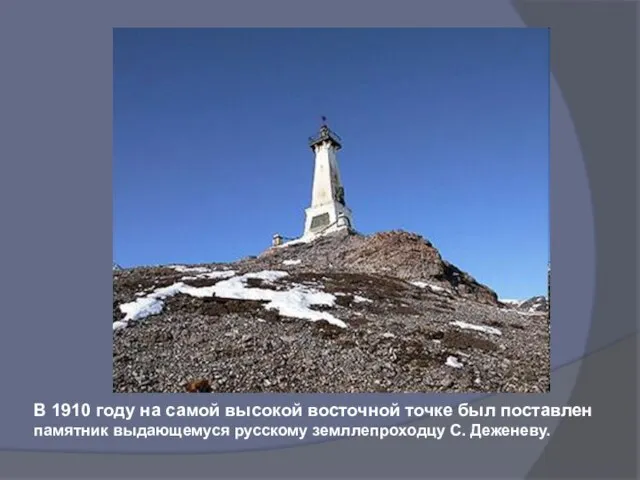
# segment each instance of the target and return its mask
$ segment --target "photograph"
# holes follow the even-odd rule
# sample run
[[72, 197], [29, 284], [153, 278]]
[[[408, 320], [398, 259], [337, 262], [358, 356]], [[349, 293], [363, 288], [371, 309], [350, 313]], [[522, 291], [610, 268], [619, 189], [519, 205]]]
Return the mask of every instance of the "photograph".
[[117, 28], [113, 29], [113, 393], [545, 393], [550, 391], [550, 301], [551, 279], [549, 209], [549, 29], [539, 28]]

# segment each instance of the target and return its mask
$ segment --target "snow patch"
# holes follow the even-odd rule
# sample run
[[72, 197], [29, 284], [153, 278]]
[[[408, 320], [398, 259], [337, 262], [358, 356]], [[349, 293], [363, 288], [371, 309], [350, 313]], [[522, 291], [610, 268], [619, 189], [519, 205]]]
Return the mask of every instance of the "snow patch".
[[182, 288], [187, 286], [180, 282], [170, 286], [158, 289], [144, 297], [139, 298], [132, 302], [120, 305], [119, 310], [126, 315], [122, 320], [113, 323], [113, 331], [125, 327], [129, 322], [138, 320], [161, 313], [164, 306], [163, 300], [180, 292]]
[[473, 330], [495, 335], [502, 335], [502, 332], [498, 329], [493, 327], [482, 325], [476, 325], [461, 321], [455, 321], [449, 323], [462, 329], [466, 329]]
[[169, 268], [171, 268], [180, 273], [205, 273], [210, 271], [211, 269], [204, 267], [190, 267], [182, 265], [169, 265]]
[[331, 229], [318, 234], [313, 234], [305, 236], [300, 237], [296, 239], [291, 240], [280, 245], [275, 246], [272, 248], [281, 248], [293, 245], [308, 243], [313, 242], [313, 241], [330, 234], [333, 232]]
[[528, 317], [534, 316], [535, 317], [543, 316], [547, 315], [547, 312], [541, 311], [537, 311], [533, 310], [535, 311], [528, 311], [526, 312], [522, 311], [518, 311], [516, 312], [519, 316]]
[[370, 303], [373, 301], [369, 299], [361, 296], [359, 295], [355, 295], [353, 298], [354, 302], [358, 303], [362, 303], [366, 302]]
[[454, 356], [448, 356], [447, 360], [446, 361], [446, 365], [453, 368], [462, 368], [463, 364]]
[[275, 246], [274, 248], [282, 248], [287, 247], [293, 245], [308, 243], [312, 241], [318, 237], [303, 237], [305, 236], [286, 242], [280, 245]]
[[301, 262], [301, 260], [297, 259], [295, 260], [285, 260], [281, 263], [284, 265], [291, 266], [295, 265], [299, 265]]
[[181, 281], [182, 280], [208, 279], [220, 279], [229, 278], [235, 276], [235, 272], [232, 270], [228, 270], [224, 271], [207, 271], [206, 273], [202, 273], [194, 276], [188, 276], [182, 277]]
[[312, 321], [319, 321], [324, 320], [333, 325], [343, 328], [348, 327], [345, 323], [329, 313], [312, 310], [312, 306], [319, 305], [331, 307], [335, 305], [335, 296], [324, 292], [320, 292], [301, 286], [297, 286], [285, 291], [276, 291], [268, 289], [252, 288], [247, 287], [246, 283], [248, 279], [260, 279], [266, 281], [274, 281], [288, 275], [288, 272], [274, 271], [264, 271], [242, 275], [223, 280], [212, 286], [200, 287], [193, 287], [180, 282], [170, 286], [158, 289], [146, 296], [129, 303], [120, 305], [120, 309], [126, 316], [120, 321], [113, 323], [113, 330], [125, 327], [128, 323], [161, 313], [164, 306], [163, 300], [179, 293], [193, 296], [197, 298], [216, 297], [232, 299], [266, 301], [265, 308], [278, 311], [281, 316], [300, 318]]
[[335, 305], [335, 296], [324, 292], [317, 291], [301, 286], [295, 286], [289, 290], [283, 291], [268, 290], [257, 288], [247, 288], [245, 284], [246, 278], [276, 279], [288, 275], [286, 272], [271, 272], [267, 271], [256, 274], [249, 274], [222, 281], [212, 287], [204, 287], [211, 288], [214, 295], [225, 298], [267, 301], [265, 308], [278, 311], [280, 315], [287, 317], [301, 318], [313, 321], [324, 320], [338, 327], [347, 328], [346, 324], [329, 313], [312, 310], [310, 306], [319, 305], [331, 307]]
[[509, 305], [518, 306], [522, 304], [524, 302], [523, 300], [511, 299], [499, 299], [500, 302]]
[[250, 273], [246, 274], [238, 278], [247, 279], [256, 279], [261, 280], [267, 282], [273, 282], [289, 275], [289, 272], [277, 271], [260, 271], [262, 272]]
[[414, 281], [409, 283], [420, 288], [428, 288], [433, 291], [438, 292], [442, 292], [447, 290], [443, 287], [430, 283], [422, 281]]

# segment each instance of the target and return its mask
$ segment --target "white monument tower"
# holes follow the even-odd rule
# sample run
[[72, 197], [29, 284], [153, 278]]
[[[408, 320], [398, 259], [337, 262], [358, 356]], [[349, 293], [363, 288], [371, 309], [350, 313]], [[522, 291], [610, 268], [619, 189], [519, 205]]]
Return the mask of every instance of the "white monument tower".
[[342, 147], [340, 137], [329, 129], [326, 123], [326, 118], [322, 117], [323, 122], [319, 132], [316, 136], [309, 139], [309, 144], [315, 155], [315, 163], [313, 181], [311, 206], [305, 210], [306, 216], [304, 232], [303, 236], [307, 238], [347, 228], [353, 228], [352, 215], [351, 210], [346, 206], [344, 192], [338, 168], [337, 153]]

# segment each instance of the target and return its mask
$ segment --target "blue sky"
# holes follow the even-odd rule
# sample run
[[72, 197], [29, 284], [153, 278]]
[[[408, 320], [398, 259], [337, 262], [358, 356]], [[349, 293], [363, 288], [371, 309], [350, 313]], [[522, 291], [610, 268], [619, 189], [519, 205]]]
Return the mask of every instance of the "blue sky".
[[353, 209], [355, 228], [364, 233], [398, 229], [416, 232], [431, 240], [445, 258], [497, 291], [502, 298], [522, 298], [546, 293], [546, 268], [549, 248], [548, 201], [548, 123], [549, 105], [548, 34], [547, 29], [115, 29], [114, 34], [113, 217], [114, 260], [123, 266], [231, 261], [264, 251], [276, 231], [291, 238], [302, 234], [305, 209], [310, 203], [313, 157], [306, 140], [317, 131], [323, 114], [345, 143], [339, 157], [347, 204]]

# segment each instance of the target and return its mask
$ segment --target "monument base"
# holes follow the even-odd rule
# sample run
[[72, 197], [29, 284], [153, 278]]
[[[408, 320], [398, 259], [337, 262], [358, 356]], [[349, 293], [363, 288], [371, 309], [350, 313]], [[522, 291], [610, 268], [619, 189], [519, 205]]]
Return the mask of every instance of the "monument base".
[[349, 208], [337, 202], [333, 202], [328, 204], [307, 208], [305, 211], [306, 216], [304, 234], [304, 238], [313, 237], [321, 234], [328, 233], [347, 228], [351, 228], [353, 224], [352, 219], [352, 213]]

